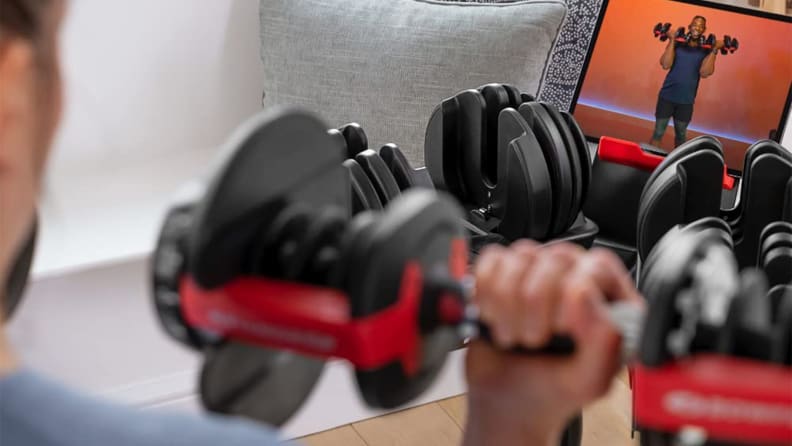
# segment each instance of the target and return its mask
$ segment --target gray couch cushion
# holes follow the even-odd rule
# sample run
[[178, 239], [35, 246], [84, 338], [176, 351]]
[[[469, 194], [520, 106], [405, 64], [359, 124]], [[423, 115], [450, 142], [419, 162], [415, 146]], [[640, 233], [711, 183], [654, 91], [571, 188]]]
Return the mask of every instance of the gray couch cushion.
[[443, 99], [463, 89], [491, 82], [512, 83], [525, 92], [536, 93], [551, 49], [566, 11], [564, 0], [530, 0], [504, 4], [463, 3], [411, 0], [261, 0], [260, 5], [261, 31], [261, 53], [264, 69], [265, 106], [296, 105], [306, 107], [320, 114], [331, 127], [354, 121], [363, 125], [373, 146], [389, 142], [399, 144], [415, 166], [423, 165], [423, 145], [425, 128], [433, 108]]

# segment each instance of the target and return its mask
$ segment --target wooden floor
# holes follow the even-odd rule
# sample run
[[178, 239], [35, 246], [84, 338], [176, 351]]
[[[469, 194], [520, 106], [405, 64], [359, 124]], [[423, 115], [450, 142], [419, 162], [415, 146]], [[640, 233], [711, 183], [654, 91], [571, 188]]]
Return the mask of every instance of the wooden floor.
[[[458, 445], [461, 440], [466, 411], [464, 395], [355, 423], [324, 432], [301, 438], [299, 442], [311, 446], [443, 446]], [[607, 397], [599, 401], [584, 411], [584, 423], [583, 446], [597, 446], [601, 445], [616, 446], [638, 445], [637, 440], [630, 440], [630, 424], [631, 420], [630, 393], [625, 373], [615, 380]]]

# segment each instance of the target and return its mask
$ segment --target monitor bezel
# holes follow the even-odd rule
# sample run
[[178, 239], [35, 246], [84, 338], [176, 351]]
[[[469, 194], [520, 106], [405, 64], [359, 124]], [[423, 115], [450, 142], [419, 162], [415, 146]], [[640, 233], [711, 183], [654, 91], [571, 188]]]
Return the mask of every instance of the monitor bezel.
[[[670, 1], [706, 7], [788, 23], [792, 23], [792, 16], [773, 13], [757, 9], [743, 7], [704, 0], [668, 0]], [[597, 42], [603, 21], [611, 0], [603, 0], [592, 37], [590, 40], [581, 73], [578, 79], [569, 109], [570, 114], [574, 113], [589, 67], [592, 55]], [[786, 130], [786, 123], [789, 117], [792, 99], [792, 81], [790, 81], [785, 105], [775, 132], [774, 138], [767, 137], [779, 143]], [[586, 139], [591, 142], [597, 143], [599, 139], [586, 134]], [[742, 170], [729, 168], [730, 173], [740, 175]]]

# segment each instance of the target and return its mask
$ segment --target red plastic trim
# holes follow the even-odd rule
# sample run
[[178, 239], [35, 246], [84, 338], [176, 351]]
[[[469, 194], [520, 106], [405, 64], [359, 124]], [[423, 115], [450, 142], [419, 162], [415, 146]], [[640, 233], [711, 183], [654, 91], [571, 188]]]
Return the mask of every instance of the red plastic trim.
[[356, 319], [350, 317], [349, 298], [339, 290], [263, 278], [239, 278], [220, 288], [212, 290], [201, 289], [191, 277], [183, 277], [180, 288], [182, 315], [190, 325], [225, 337], [270, 347], [286, 349], [321, 358], [347, 358], [357, 369], [374, 369], [385, 365], [397, 359], [401, 361], [406, 375], [412, 375], [418, 371], [420, 352], [418, 319], [419, 303], [422, 287], [421, 267], [413, 261], [405, 267], [398, 300], [394, 305], [367, 317]]
[[707, 354], [695, 356], [658, 368], [650, 368], [637, 364], [633, 367], [634, 401], [634, 415], [639, 426], [657, 431], [668, 432], [677, 432], [684, 427], [695, 426], [706, 431], [709, 439], [731, 441], [788, 444], [792, 443], [792, 368], [758, 361]]
[[[600, 160], [624, 165], [648, 171], [652, 171], [661, 163], [664, 157], [646, 152], [637, 143], [606, 136], [602, 136], [598, 148], [598, 156]], [[727, 174], [728, 168], [724, 165], [722, 188], [729, 190], [733, 190], [735, 181], [734, 179]]]

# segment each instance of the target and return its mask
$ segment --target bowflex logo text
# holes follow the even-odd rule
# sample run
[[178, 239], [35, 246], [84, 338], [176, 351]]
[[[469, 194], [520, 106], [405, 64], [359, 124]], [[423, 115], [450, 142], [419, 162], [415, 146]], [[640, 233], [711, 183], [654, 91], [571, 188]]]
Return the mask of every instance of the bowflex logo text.
[[336, 348], [336, 339], [330, 336], [291, 329], [259, 321], [253, 321], [239, 318], [232, 314], [216, 310], [211, 310], [208, 315], [209, 322], [216, 328], [223, 332], [238, 331], [263, 339], [276, 341], [296, 346], [304, 346], [319, 352], [330, 352]]
[[664, 409], [677, 416], [690, 419], [703, 418], [715, 421], [737, 423], [747, 423], [761, 425], [784, 425], [792, 427], [792, 410], [782, 404], [760, 403], [746, 400], [713, 396], [706, 396], [690, 392], [676, 391], [667, 394], [663, 400]]

